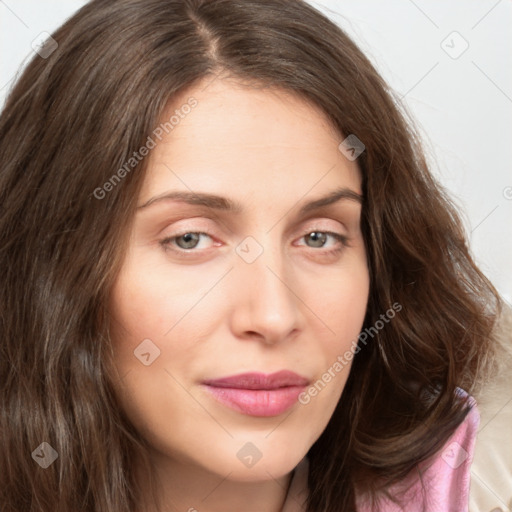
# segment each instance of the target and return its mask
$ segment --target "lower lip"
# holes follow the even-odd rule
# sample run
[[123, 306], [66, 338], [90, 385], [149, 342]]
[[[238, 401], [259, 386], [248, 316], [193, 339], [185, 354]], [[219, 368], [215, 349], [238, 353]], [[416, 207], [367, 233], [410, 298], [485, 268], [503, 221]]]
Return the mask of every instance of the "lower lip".
[[260, 390], [229, 388], [224, 388], [205, 385], [209, 392], [220, 402], [237, 411], [251, 416], [268, 417], [277, 416], [283, 413], [292, 407], [298, 400], [299, 395], [306, 388], [303, 386], [294, 386], [286, 387], [270, 390]]

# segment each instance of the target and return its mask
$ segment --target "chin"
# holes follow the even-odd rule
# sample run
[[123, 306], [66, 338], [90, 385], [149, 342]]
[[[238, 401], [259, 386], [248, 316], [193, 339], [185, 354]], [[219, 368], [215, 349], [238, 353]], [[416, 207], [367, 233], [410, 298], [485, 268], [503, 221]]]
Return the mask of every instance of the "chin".
[[[208, 469], [224, 476], [229, 474], [230, 481], [249, 482], [267, 481], [285, 476], [291, 472], [307, 453], [308, 447], [289, 438], [287, 442], [282, 439], [275, 438], [275, 443], [271, 438], [275, 433], [270, 435], [268, 439], [257, 440], [252, 436], [253, 441], [248, 440], [243, 442], [237, 441], [231, 443], [234, 447], [233, 451], [229, 449], [214, 453], [210, 452], [211, 458], [208, 462]], [[201, 464], [205, 466], [205, 459]]]

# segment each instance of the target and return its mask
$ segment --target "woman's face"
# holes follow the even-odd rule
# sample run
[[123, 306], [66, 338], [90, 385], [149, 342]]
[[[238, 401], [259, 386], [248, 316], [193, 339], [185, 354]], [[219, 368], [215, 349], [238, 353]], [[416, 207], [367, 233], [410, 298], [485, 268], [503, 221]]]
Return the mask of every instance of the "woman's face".
[[160, 137], [152, 136], [156, 146], [150, 150], [148, 171], [138, 202], [129, 248], [113, 291], [111, 307], [115, 360], [121, 377], [117, 391], [129, 418], [151, 445], [153, 458], [165, 464], [193, 466], [240, 481], [257, 481], [285, 475], [293, 469], [324, 430], [341, 395], [350, 370], [350, 362], [344, 366], [338, 360], [353, 348], [362, 326], [368, 298], [369, 277], [360, 221], [361, 176], [356, 162], [346, 158], [337, 148], [342, 139], [330, 126], [323, 114], [303, 100], [283, 91], [242, 86], [233, 81], [217, 79], [211, 83], [205, 81], [177, 98], [161, 122], [174, 118]]

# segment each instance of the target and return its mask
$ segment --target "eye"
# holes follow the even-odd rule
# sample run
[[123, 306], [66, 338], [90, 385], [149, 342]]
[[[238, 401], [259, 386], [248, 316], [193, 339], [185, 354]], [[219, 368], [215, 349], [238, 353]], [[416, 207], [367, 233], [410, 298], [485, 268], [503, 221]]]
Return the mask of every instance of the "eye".
[[[172, 251], [180, 255], [191, 255], [194, 253], [200, 253], [202, 249], [208, 249], [209, 247], [201, 247], [201, 243], [202, 239], [208, 239], [212, 240], [212, 236], [206, 232], [199, 232], [187, 231], [164, 239], [159, 242], [166, 251]], [[314, 230], [302, 236], [300, 240], [304, 240], [309, 248], [318, 249], [325, 249], [319, 252], [330, 254], [335, 254], [340, 252], [349, 245], [347, 236], [335, 232]], [[327, 243], [331, 240], [331, 244]]]
[[308, 247], [324, 249], [329, 238], [336, 240], [334, 246], [325, 252], [332, 253], [336, 253], [341, 251], [348, 246], [348, 239], [346, 236], [339, 233], [326, 231], [313, 231], [308, 233], [301, 238], [305, 240]]
[[211, 239], [211, 237], [208, 233], [202, 232], [189, 232], [191, 231], [165, 238], [160, 243], [163, 247], [178, 251], [189, 251], [193, 249], [198, 249], [202, 237], [206, 237]]

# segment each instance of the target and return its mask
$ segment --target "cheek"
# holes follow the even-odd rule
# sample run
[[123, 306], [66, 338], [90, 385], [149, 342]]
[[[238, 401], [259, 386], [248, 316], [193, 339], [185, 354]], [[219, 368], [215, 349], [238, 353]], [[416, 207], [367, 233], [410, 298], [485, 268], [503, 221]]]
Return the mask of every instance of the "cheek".
[[329, 327], [334, 339], [336, 339], [335, 348], [339, 350], [358, 336], [363, 324], [366, 312], [369, 294], [369, 272], [366, 264], [366, 260], [361, 257], [347, 264], [345, 268], [325, 280], [322, 293], [316, 296], [316, 306], [322, 313], [322, 318]]
[[[200, 420], [204, 411], [198, 407], [183, 388], [184, 377], [181, 372], [191, 368], [200, 354], [193, 341], [198, 338], [200, 325], [187, 322], [184, 317], [191, 301], [182, 295], [187, 280], [174, 275], [174, 279], [165, 279], [154, 267], [152, 273], [126, 264], [112, 291], [110, 314], [112, 319], [111, 336], [114, 354], [114, 361], [120, 378], [115, 385], [116, 392], [124, 410], [139, 432], [153, 444], [159, 444], [155, 433], [168, 431], [170, 413], [186, 407], [189, 414], [183, 417], [187, 423]], [[179, 443], [178, 430], [171, 435]]]
[[[340, 272], [337, 279], [332, 279], [325, 287], [325, 291], [317, 300], [317, 309], [321, 311], [323, 323], [328, 326], [327, 334], [321, 338], [320, 344], [323, 362], [318, 391], [322, 390], [322, 401], [329, 402], [329, 410], [333, 410], [342, 393], [351, 368], [353, 359], [358, 351], [357, 345], [367, 308], [369, 293], [369, 273], [364, 259], [359, 259], [344, 272]], [[324, 384], [328, 391], [324, 391]]]
[[318, 318], [316, 333], [321, 333], [314, 338], [314, 350], [321, 358], [320, 373], [316, 376], [320, 381], [309, 397], [305, 396], [304, 403], [314, 401], [318, 405], [322, 402], [322, 412], [331, 411], [326, 416], [330, 415], [342, 392], [352, 365], [353, 358], [357, 352], [357, 342], [363, 325], [368, 303], [370, 279], [366, 261], [362, 256], [349, 261], [342, 268], [316, 283], [321, 286], [321, 293], [314, 293], [314, 289], [304, 285], [303, 290], [307, 290], [308, 302]]
[[175, 272], [170, 272], [169, 267], [154, 258], [139, 256], [127, 259], [112, 292], [111, 307], [111, 316], [115, 321], [120, 336], [116, 336], [117, 341], [126, 336], [134, 340], [148, 338], [163, 339], [169, 332], [187, 313], [198, 299], [201, 291], [204, 287], [204, 276], [199, 272], [191, 272], [192, 267]]
[[179, 368], [193, 368], [200, 356], [201, 344], [196, 341], [206, 337], [213, 321], [221, 316], [220, 309], [223, 305], [222, 301], [205, 298], [211, 285], [211, 275], [192, 266], [175, 269], [150, 255], [138, 253], [127, 258], [112, 291], [110, 304], [111, 336], [115, 358], [115, 363], [121, 376], [128, 373], [139, 380], [139, 385], [144, 388], [153, 386], [157, 387], [170, 378], [164, 371]]

